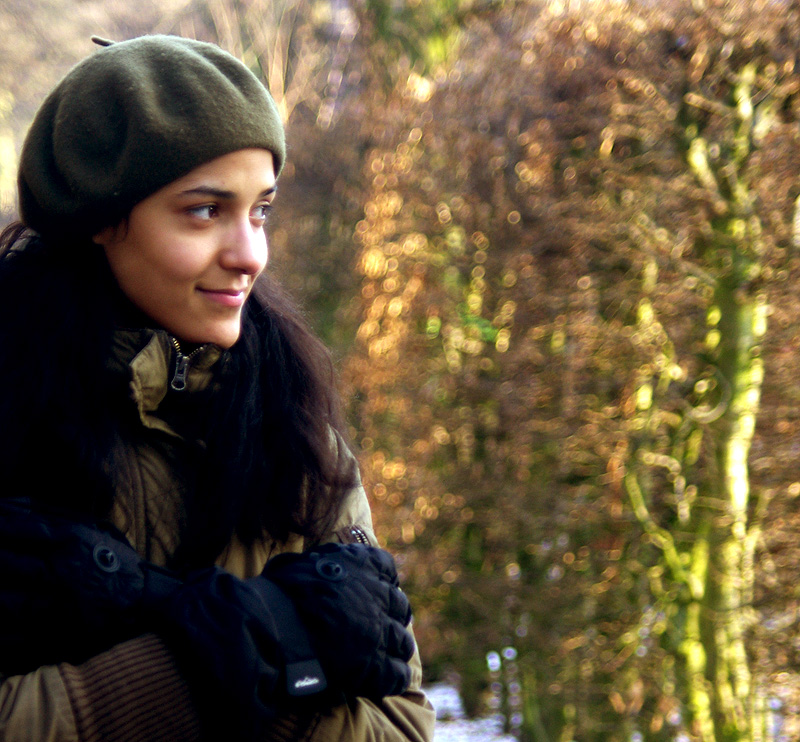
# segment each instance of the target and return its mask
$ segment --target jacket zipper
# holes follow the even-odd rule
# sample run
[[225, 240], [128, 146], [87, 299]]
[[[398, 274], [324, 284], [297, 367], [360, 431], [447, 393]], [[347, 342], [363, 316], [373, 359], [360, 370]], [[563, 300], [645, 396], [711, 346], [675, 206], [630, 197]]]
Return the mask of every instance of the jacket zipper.
[[188, 355], [184, 355], [177, 340], [173, 337], [171, 340], [177, 354], [175, 370], [170, 385], [173, 390], [178, 391], [183, 391], [186, 387], [186, 380], [191, 359], [205, 347], [204, 345], [197, 348]]
[[369, 545], [369, 540], [365, 532], [357, 525], [354, 525], [349, 528], [350, 535], [355, 542], [367, 545]]

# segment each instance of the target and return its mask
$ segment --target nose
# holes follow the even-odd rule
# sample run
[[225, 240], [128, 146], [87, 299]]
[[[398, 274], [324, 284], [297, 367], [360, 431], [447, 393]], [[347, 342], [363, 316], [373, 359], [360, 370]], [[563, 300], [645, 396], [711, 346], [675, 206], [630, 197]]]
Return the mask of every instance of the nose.
[[256, 227], [252, 222], [248, 216], [231, 222], [230, 228], [227, 232], [224, 245], [220, 255], [220, 265], [226, 269], [249, 275], [257, 275], [265, 268], [268, 258], [268, 246], [265, 231], [261, 226]]

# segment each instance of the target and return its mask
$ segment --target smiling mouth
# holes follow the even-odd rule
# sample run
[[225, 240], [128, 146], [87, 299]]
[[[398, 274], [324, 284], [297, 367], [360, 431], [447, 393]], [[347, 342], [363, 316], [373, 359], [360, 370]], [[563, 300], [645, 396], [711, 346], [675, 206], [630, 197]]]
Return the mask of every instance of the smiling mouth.
[[238, 307], [242, 305], [247, 297], [247, 288], [235, 289], [215, 289], [197, 288], [198, 292], [211, 301], [218, 304], [229, 307]]
[[219, 288], [221, 289], [203, 288], [202, 287], [197, 290], [207, 293], [222, 294], [234, 296], [245, 293], [247, 291], [247, 287], [237, 288]]

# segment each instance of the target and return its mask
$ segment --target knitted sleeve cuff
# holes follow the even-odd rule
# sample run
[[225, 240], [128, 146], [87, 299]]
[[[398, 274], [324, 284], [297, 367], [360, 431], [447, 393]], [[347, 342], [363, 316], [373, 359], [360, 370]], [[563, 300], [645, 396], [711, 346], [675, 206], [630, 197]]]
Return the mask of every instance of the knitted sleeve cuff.
[[59, 667], [74, 713], [80, 740], [84, 742], [187, 742], [200, 738], [200, 725], [187, 685], [180, 675], [170, 651], [156, 635], [147, 634], [118, 645], [78, 666], [63, 664]]

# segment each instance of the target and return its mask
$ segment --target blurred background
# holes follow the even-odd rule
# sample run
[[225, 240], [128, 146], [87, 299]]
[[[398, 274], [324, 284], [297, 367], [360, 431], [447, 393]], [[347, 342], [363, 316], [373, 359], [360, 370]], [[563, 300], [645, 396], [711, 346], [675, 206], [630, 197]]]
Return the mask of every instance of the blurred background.
[[91, 34], [118, 40], [146, 33], [175, 33], [215, 42], [245, 61], [268, 84], [288, 124], [289, 157], [270, 227], [272, 268], [300, 300], [334, 352], [380, 540], [397, 555], [413, 605], [427, 682], [457, 688], [468, 715], [495, 715], [513, 737], [536, 742], [791, 740], [800, 738], [800, 586], [797, 578], [800, 488], [800, 299], [797, 288], [800, 271], [800, 69], [800, 5], [794, 0], [91, 0], [1, 0], [0, 16], [0, 216], [14, 218], [16, 157], [28, 123], [45, 94], [70, 66], [92, 52]]

